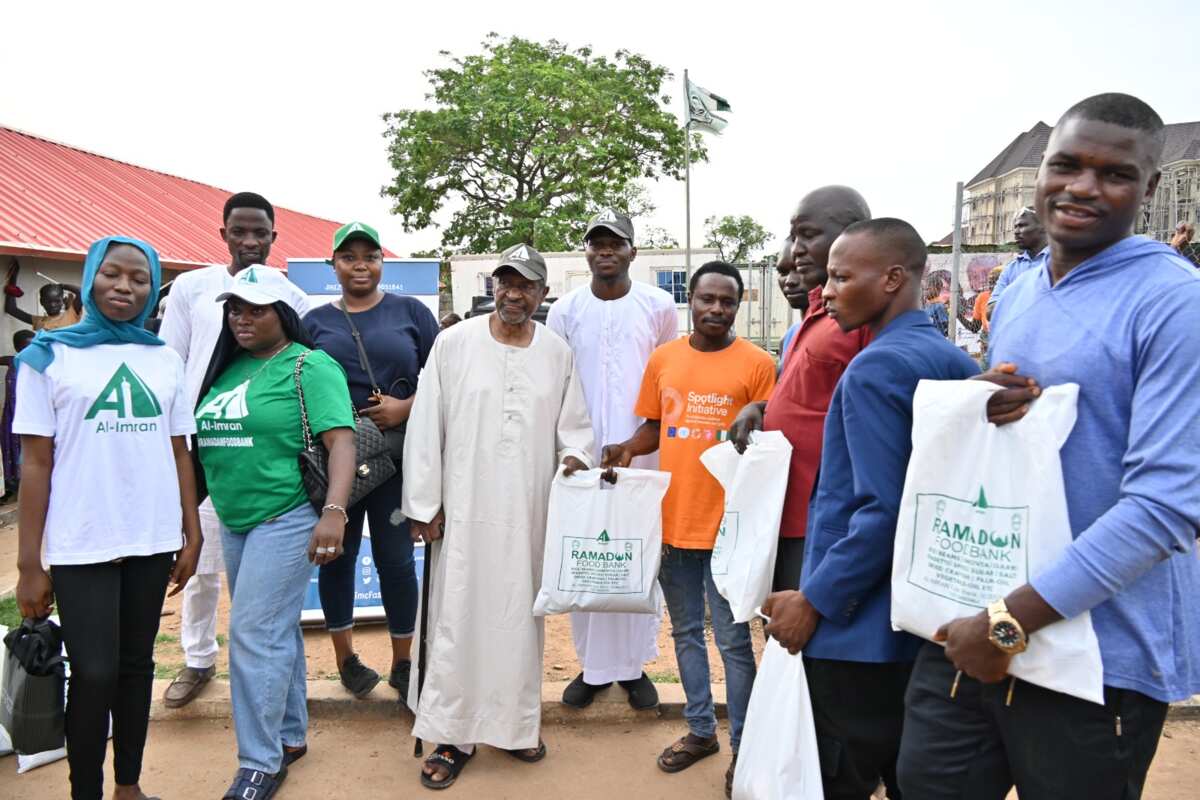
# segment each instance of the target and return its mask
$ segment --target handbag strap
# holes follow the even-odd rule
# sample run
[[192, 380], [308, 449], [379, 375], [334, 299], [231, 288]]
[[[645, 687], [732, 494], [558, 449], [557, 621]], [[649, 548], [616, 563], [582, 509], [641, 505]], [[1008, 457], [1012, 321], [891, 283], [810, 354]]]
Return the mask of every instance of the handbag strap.
[[296, 390], [298, 394], [303, 437], [305, 450], [313, 450], [313, 438], [307, 412], [301, 377], [301, 372], [304, 361], [312, 350], [307, 350], [296, 359], [294, 370], [294, 378]]
[[383, 393], [375, 377], [360, 333], [347, 310], [343, 299], [336, 302], [342, 312], [348, 324], [357, 349], [360, 366], [366, 374], [372, 386], [373, 392], [377, 395], [382, 395]]

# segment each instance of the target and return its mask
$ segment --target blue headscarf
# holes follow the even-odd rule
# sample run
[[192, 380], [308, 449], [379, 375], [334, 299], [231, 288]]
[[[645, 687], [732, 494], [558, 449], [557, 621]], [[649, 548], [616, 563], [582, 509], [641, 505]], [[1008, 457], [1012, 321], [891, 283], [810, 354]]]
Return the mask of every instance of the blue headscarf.
[[[80, 298], [85, 312], [82, 322], [55, 330], [42, 330], [16, 358], [16, 363], [43, 372], [55, 360], [51, 343], [57, 342], [69, 347], [83, 348], [112, 343], [130, 343], [150, 345], [164, 345], [163, 340], [144, 328], [145, 321], [153, 313], [161, 284], [161, 268], [157, 252], [147, 243], [137, 239], [113, 235], [94, 242], [89, 248], [84, 265]], [[151, 287], [144, 307], [135, 319], [125, 322], [112, 321], [101, 313], [92, 296], [93, 282], [109, 248], [115, 244], [127, 244], [138, 248], [146, 257], [151, 271]]]

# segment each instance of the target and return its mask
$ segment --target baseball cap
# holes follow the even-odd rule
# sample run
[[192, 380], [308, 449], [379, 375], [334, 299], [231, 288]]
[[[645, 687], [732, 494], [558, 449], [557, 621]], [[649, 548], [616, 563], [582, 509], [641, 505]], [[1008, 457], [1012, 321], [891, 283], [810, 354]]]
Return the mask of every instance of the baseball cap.
[[239, 271], [234, 277], [234, 282], [231, 288], [217, 296], [216, 301], [223, 302], [231, 297], [236, 297], [254, 305], [266, 306], [280, 301], [292, 306], [296, 291], [290, 282], [280, 270], [263, 265], [252, 265]]
[[592, 218], [588, 225], [584, 238], [585, 243], [597, 229], [606, 229], [632, 243], [634, 239], [634, 229], [633, 224], [629, 216], [622, 212], [612, 208], [605, 208]]
[[546, 263], [542, 255], [530, 245], [520, 243], [510, 247], [503, 252], [497, 265], [492, 274], [494, 275], [504, 267], [511, 267], [527, 279], [545, 281], [547, 277], [547, 270]]
[[361, 222], [353, 221], [338, 228], [333, 237], [333, 252], [337, 251], [347, 240], [355, 236], [367, 239], [377, 247], [382, 248], [377, 231], [371, 226]]

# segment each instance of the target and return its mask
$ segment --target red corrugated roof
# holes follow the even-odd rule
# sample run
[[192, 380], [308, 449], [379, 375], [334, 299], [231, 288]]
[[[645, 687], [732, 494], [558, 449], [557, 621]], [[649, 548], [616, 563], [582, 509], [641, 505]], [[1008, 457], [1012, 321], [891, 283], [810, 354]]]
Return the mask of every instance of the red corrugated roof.
[[[91, 242], [108, 235], [128, 235], [146, 240], [157, 249], [164, 264], [176, 269], [229, 262], [229, 253], [217, 233], [225, 201], [230, 191], [122, 162], [5, 127], [0, 127], [0, 252], [81, 259]], [[287, 259], [319, 256], [328, 253], [333, 233], [340, 223], [275, 206], [278, 238], [268, 259], [270, 265], [285, 269]]]

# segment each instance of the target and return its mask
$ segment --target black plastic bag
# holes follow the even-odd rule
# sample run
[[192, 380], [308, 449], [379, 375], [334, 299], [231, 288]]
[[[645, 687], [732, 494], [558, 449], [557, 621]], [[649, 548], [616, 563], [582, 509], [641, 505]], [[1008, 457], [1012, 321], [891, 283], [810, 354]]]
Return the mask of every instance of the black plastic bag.
[[62, 653], [62, 637], [60, 627], [48, 619], [37, 621], [27, 619], [4, 637], [6, 665], [0, 703], [0, 723], [8, 732], [15, 752], [23, 756], [63, 748], [65, 740], [65, 668]]

